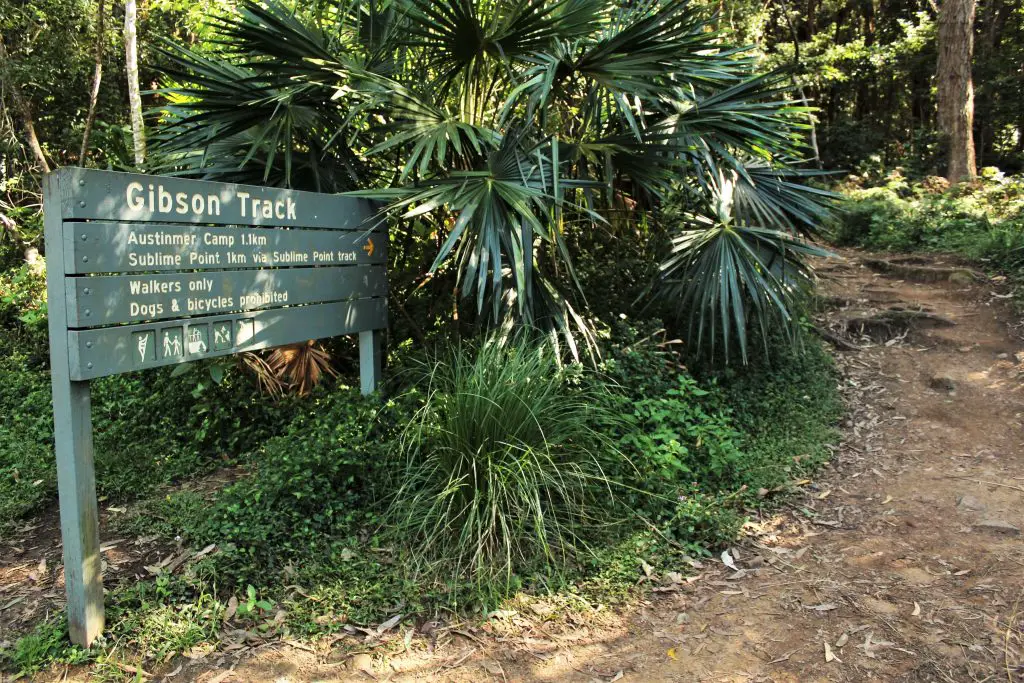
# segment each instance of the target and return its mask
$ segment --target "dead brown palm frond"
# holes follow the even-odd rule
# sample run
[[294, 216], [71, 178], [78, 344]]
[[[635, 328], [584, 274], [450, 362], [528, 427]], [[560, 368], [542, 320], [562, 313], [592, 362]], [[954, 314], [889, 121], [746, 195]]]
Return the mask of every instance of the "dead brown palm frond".
[[283, 397], [288, 386], [277, 376], [274, 370], [258, 352], [243, 352], [239, 357], [241, 362], [256, 378], [261, 390], [267, 392], [274, 400]]
[[275, 349], [266, 356], [266, 363], [283, 386], [301, 396], [306, 395], [315, 388], [326, 375], [337, 378], [338, 374], [332, 367], [330, 354], [319, 344], [311, 340], [305, 343], [286, 346]]

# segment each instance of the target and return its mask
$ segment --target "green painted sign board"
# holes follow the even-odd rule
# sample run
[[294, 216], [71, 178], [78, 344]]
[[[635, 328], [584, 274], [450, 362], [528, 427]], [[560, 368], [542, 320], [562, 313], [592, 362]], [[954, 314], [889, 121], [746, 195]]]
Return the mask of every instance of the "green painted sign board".
[[92, 445], [89, 380], [104, 376], [348, 334], [359, 334], [361, 388], [365, 394], [376, 389], [380, 374], [380, 333], [387, 325], [387, 234], [370, 202], [352, 198], [271, 188], [65, 167], [47, 176], [43, 187], [55, 437], [70, 634], [75, 643], [87, 646], [104, 630], [103, 593]]

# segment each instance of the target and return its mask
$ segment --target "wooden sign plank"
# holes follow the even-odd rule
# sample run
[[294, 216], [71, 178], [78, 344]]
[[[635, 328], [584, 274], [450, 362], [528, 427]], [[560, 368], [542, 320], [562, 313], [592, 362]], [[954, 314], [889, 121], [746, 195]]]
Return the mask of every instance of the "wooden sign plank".
[[314, 229], [279, 229], [98, 222], [65, 222], [65, 273], [70, 274], [188, 270], [213, 270], [303, 266], [387, 264], [388, 236], [385, 229], [341, 231]]
[[71, 331], [66, 332], [70, 354], [70, 373], [73, 381], [89, 380], [104, 376], [285, 345], [387, 327], [387, 301], [380, 298], [283, 308], [266, 311]]
[[232, 225], [256, 225], [282, 227], [315, 227], [331, 229], [352, 229], [372, 227], [376, 212], [373, 203], [365, 199], [264, 187], [67, 167], [54, 172], [60, 179], [60, 203], [62, 216], [69, 220], [109, 220]]
[[383, 266], [343, 266], [315, 268], [289, 268], [262, 270], [76, 277], [68, 279], [68, 327], [74, 329], [116, 324], [254, 310], [382, 296], [386, 295], [386, 274]]
[[45, 176], [43, 198], [45, 228], [54, 431], [69, 630], [72, 642], [88, 648], [104, 629], [102, 569], [93, 455], [89, 379], [340, 335], [359, 333], [360, 382], [363, 393], [376, 391], [381, 371], [380, 331], [387, 326], [386, 280], [387, 234], [373, 204], [367, 200], [270, 188], [64, 167]]

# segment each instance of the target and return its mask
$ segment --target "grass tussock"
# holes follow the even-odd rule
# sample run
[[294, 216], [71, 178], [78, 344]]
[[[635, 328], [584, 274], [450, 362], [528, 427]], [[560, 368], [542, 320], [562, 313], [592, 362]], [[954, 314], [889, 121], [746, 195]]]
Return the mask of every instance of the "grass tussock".
[[609, 438], [594, 428], [595, 423], [611, 420], [596, 386], [570, 386], [557, 361], [547, 349], [526, 344], [506, 346], [489, 341], [476, 349], [464, 346], [418, 364], [413, 370], [424, 389], [424, 401], [400, 439], [404, 465], [386, 519], [412, 540], [417, 560], [449, 566], [456, 575], [465, 575], [477, 581], [508, 580], [516, 567], [557, 566], [574, 554], [588, 527], [608, 522], [606, 513], [613, 495], [600, 462], [615, 450]]

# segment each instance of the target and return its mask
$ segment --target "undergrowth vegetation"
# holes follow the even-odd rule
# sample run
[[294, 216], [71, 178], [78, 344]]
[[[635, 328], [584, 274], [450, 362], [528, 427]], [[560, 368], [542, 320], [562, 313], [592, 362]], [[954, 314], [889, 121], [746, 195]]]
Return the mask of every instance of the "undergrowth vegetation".
[[552, 352], [525, 342], [507, 346], [491, 341], [478, 348], [461, 347], [417, 364], [418, 384], [424, 387], [424, 398], [401, 438], [400, 449], [403, 460], [386, 517], [388, 527], [410, 539], [421, 567], [437, 566], [458, 575], [467, 575], [484, 586], [509, 580], [519, 569], [546, 565], [557, 568], [572, 554], [589, 527], [612, 521], [602, 519], [613, 494], [600, 461], [619, 457], [606, 435], [594, 425], [615, 421], [615, 414], [602, 402], [598, 383], [571, 387]]
[[[290, 399], [276, 403], [265, 402], [253, 389], [252, 380], [239, 373], [230, 373], [219, 382], [197, 380], [194, 374], [175, 377], [168, 371], [103, 378], [92, 383], [92, 397], [95, 455], [99, 495], [114, 503], [137, 498], [161, 485], [179, 482], [186, 477], [203, 474], [233, 462], [274, 434], [294, 410], [298, 401]], [[53, 420], [47, 359], [40, 354], [35, 328], [20, 325], [0, 331], [0, 446], [0, 536], [6, 527], [56, 497], [56, 467], [53, 452]]]
[[[603, 361], [598, 369], [560, 365], [545, 346], [465, 343], [455, 349], [398, 357], [387, 399], [361, 397], [343, 383], [301, 401], [269, 403], [240, 374], [228, 373], [221, 385], [158, 373], [95, 383], [99, 488], [111, 500], [137, 500], [113, 520], [115, 534], [157, 537], [193, 548], [216, 548], [180, 571], [120, 585], [108, 595], [108, 644], [88, 652], [64, 646], [62, 622], [45, 622], [3, 654], [8, 669], [30, 671], [56, 661], [106, 661], [120, 651], [148, 661], [220, 639], [219, 625], [232, 596], [240, 605], [233, 619], [261, 633], [299, 636], [335, 632], [341, 623], [376, 624], [395, 614], [484, 614], [519, 592], [573, 594], [592, 604], [631, 596], [645, 565], [669, 572], [734, 540], [745, 518], [827, 457], [832, 426], [840, 411], [830, 359], [816, 344], [763, 356], [741, 370], [692, 372], [656, 321], [620, 321], [603, 335]], [[4, 470], [4, 511], [10, 519], [54, 498], [46, 371], [10, 353], [2, 361], [9, 380], [0, 390], [8, 420], [0, 432], [22, 456]], [[222, 488], [166, 485], [212, 471], [224, 463], [239, 464]]]
[[[654, 303], [636, 320], [624, 314], [653, 277], [641, 246], [612, 258], [581, 260], [580, 278], [605, 288], [592, 307], [598, 363], [573, 363], [527, 336], [501, 342], [429, 331], [425, 339], [391, 345], [387, 385], [381, 394], [367, 399], [346, 383], [345, 348], [334, 354], [342, 378], [325, 382], [306, 397], [269, 397], [239, 360], [219, 361], [104, 378], [91, 383], [98, 492], [107, 523], [103, 534], [150, 539], [171, 549], [210, 549], [185, 565], [112, 587], [106, 599], [108, 626], [104, 640], [88, 651], [67, 646], [64, 620], [44, 620], [25, 636], [0, 648], [0, 667], [29, 674], [56, 662], [91, 662], [97, 671], [117, 672], [120, 661], [151, 662], [220, 642], [226, 613], [233, 624], [266, 635], [312, 636], [335, 633], [344, 624], [374, 625], [398, 613], [419, 618], [486, 614], [519, 594], [555, 595], [596, 605], [630, 598], [646, 568], [668, 573], [733, 541], [750, 513], [775, 500], [826, 458], [839, 406], [830, 359], [814, 340], [794, 347], [783, 329], [749, 349], [745, 366], [725, 365], [678, 342], [679, 322], [656, 317], [670, 312]], [[0, 535], [14, 539], [23, 520], [55, 504], [56, 486], [44, 292], [41, 273], [26, 264], [0, 273]], [[649, 240], [664, 239], [664, 232], [652, 226]]]
[[976, 262], [990, 270], [1009, 275], [1019, 283], [1024, 277], [1024, 176], [1007, 176], [993, 168], [986, 168], [977, 182], [950, 187], [941, 177], [912, 181], [895, 171], [862, 187], [863, 179], [847, 183], [844, 189], [849, 198], [836, 216], [833, 228], [835, 240], [841, 244], [893, 251], [928, 251], [954, 254]]

